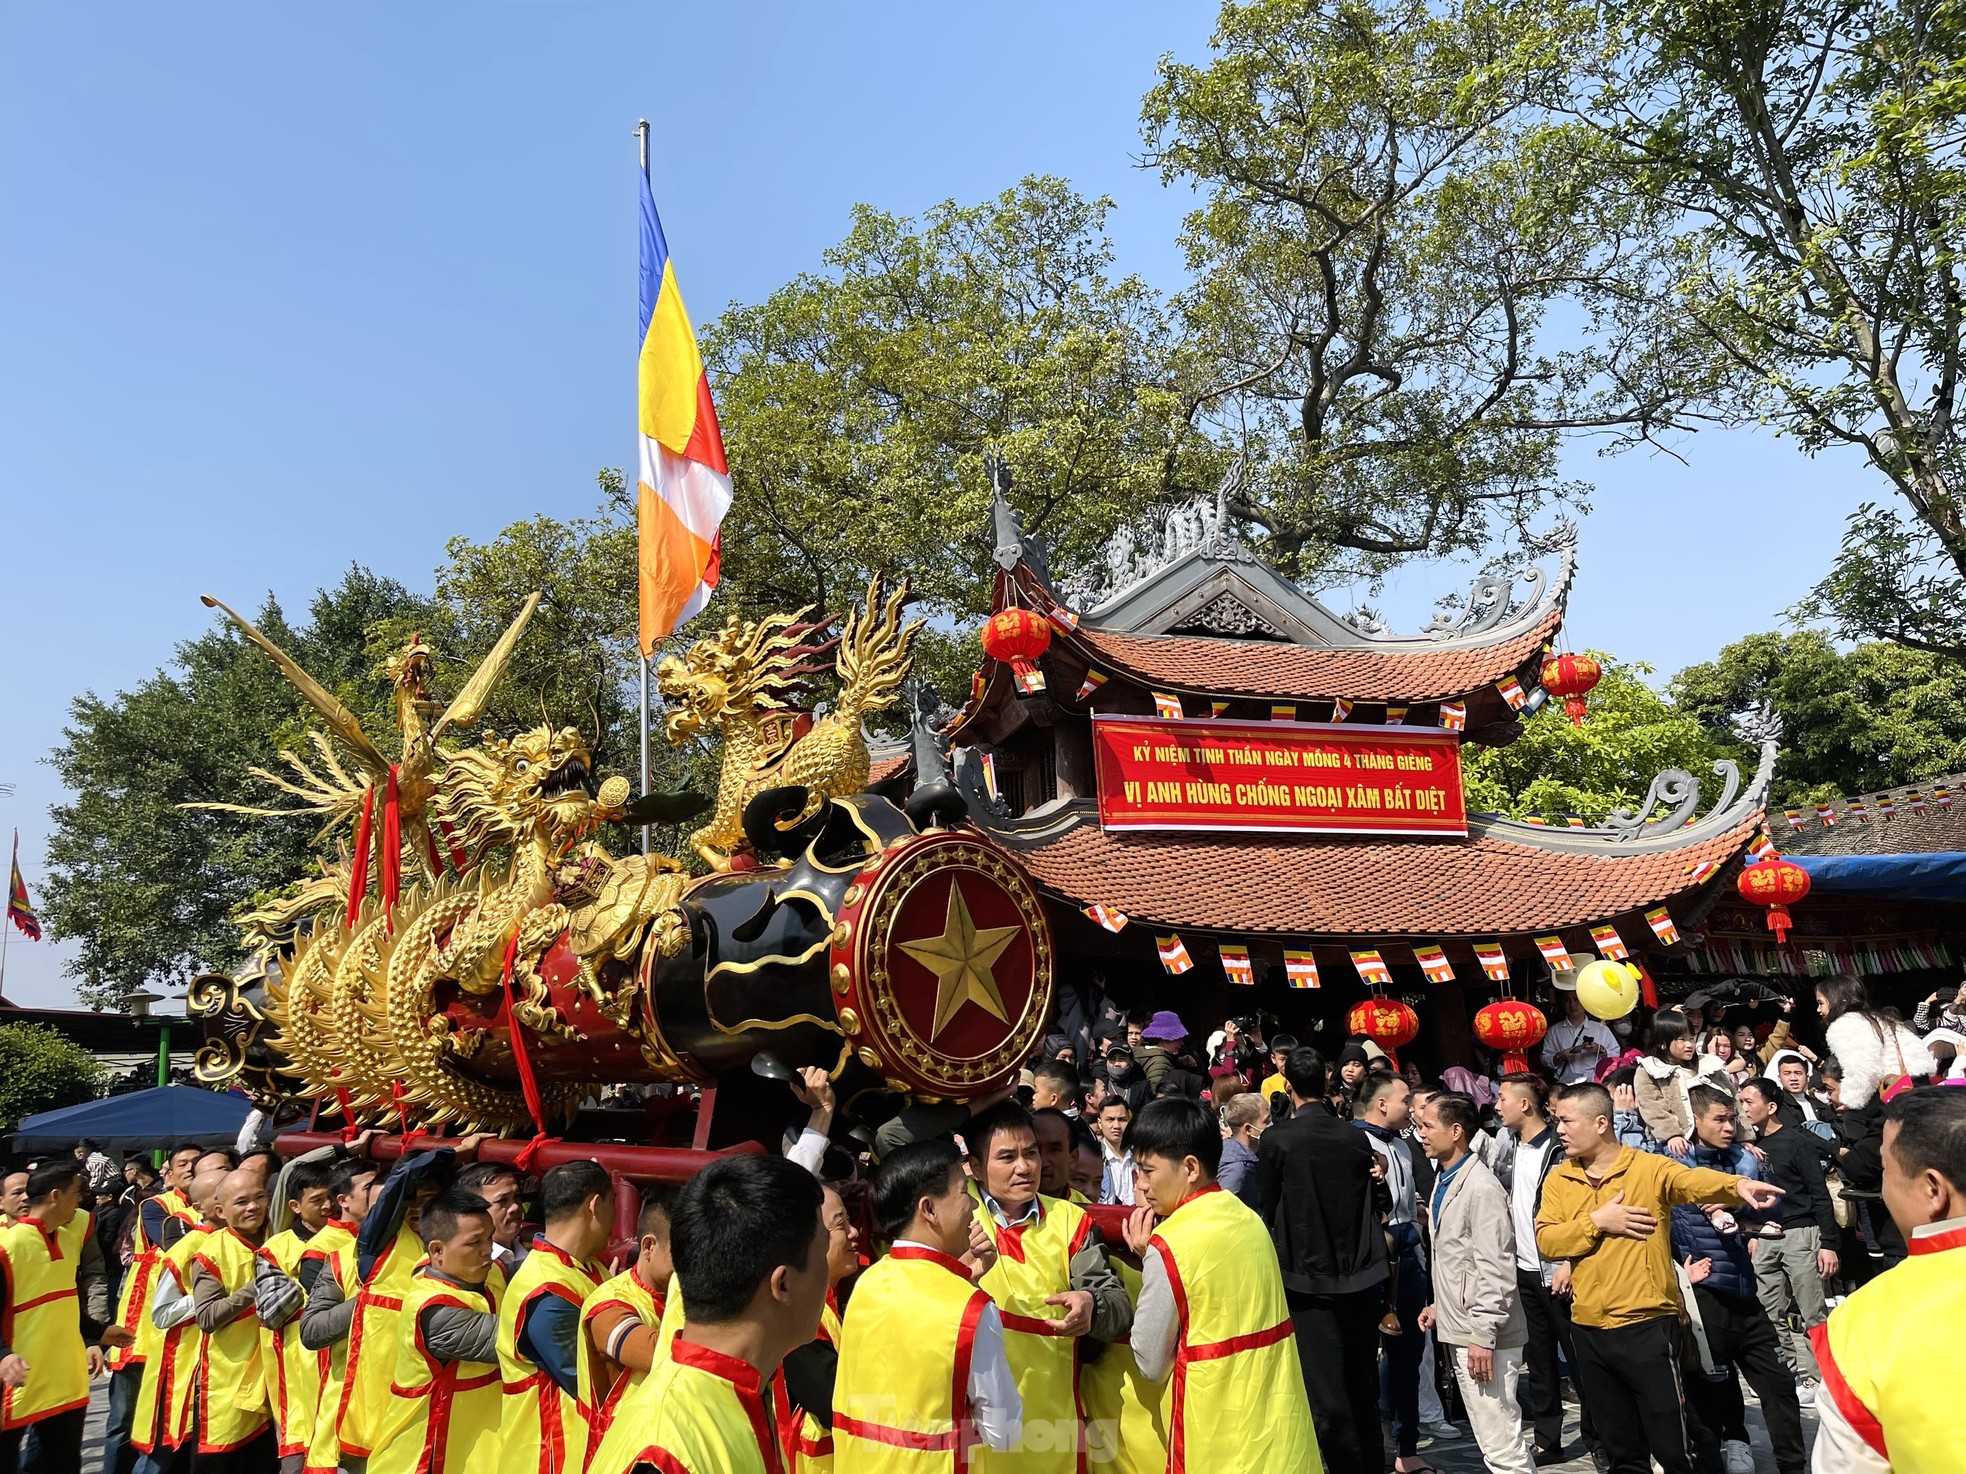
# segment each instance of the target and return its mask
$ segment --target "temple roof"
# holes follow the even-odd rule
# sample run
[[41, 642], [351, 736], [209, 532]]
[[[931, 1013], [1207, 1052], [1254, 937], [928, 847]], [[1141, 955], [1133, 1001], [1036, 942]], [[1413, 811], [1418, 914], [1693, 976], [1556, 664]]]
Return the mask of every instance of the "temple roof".
[[1096, 802], [1064, 799], [1016, 819], [991, 814], [972, 799], [972, 813], [992, 836], [1015, 852], [1041, 887], [1077, 908], [1102, 903], [1150, 925], [1337, 939], [1393, 935], [1483, 939], [1600, 923], [1702, 891], [1738, 859], [1761, 826], [1776, 753], [1773, 741], [1763, 743], [1757, 772], [1744, 786], [1733, 762], [1714, 764], [1724, 788], [1709, 813], [1699, 818], [1700, 783], [1677, 769], [1659, 776], [1640, 809], [1616, 814], [1594, 829], [1556, 829], [1494, 816], [1471, 815], [1466, 840], [1292, 834], [1107, 831], [1099, 828]]
[[[1836, 800], [1828, 806], [1836, 817], [1835, 825], [1824, 825], [1814, 804], [1799, 807], [1800, 829], [1779, 818], [1770, 822], [1778, 848], [1785, 853], [1804, 855], [1856, 855], [1966, 852], [1966, 774], [1952, 774], [1916, 784]], [[1951, 802], [1942, 809], [1934, 796], [1936, 790], [1945, 790]], [[1867, 823], [1852, 816], [1854, 804], [1862, 804]], [[1912, 807], [1916, 795], [1923, 809]]]

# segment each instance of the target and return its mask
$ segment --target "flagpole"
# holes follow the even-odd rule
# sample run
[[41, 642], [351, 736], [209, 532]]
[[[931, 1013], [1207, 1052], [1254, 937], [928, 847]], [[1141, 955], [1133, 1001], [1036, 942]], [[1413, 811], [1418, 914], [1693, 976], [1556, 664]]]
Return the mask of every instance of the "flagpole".
[[[650, 656], [642, 651], [638, 642], [640, 663], [640, 793], [647, 794], [651, 783], [651, 756], [649, 719], [650, 705]], [[640, 166], [646, 182], [649, 178], [649, 147], [650, 125], [646, 119], [640, 119], [636, 131], [638, 137]], [[652, 826], [645, 823], [641, 828], [641, 849], [646, 856], [652, 849]]]
[[4, 985], [5, 965], [8, 941], [14, 923], [12, 918], [13, 876], [18, 874], [18, 826], [13, 829], [12, 856], [8, 884], [8, 914], [0, 923], [0, 996], [4, 996]]

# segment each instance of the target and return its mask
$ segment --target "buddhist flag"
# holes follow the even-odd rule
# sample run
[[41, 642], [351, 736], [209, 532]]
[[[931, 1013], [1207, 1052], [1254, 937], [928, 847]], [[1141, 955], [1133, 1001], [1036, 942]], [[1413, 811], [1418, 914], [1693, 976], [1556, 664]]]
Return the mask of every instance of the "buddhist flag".
[[1165, 693], [1155, 692], [1153, 696], [1158, 716], [1163, 719], [1176, 720], [1183, 718], [1184, 712], [1179, 698]]
[[18, 831], [14, 833], [7, 915], [12, 922], [30, 941], [39, 941], [42, 936], [42, 929], [31, 903], [18, 862]]
[[1353, 703], [1343, 698], [1334, 698], [1332, 718], [1333, 723], [1342, 722], [1347, 720], [1353, 708]]
[[1778, 853], [1769, 833], [1764, 829], [1754, 837], [1747, 850], [1754, 861], [1758, 862], [1776, 857]]
[[1933, 791], [1933, 797], [1937, 808], [1941, 810], [1949, 809], [1952, 801], [1949, 788], [1942, 786], [1936, 786]]
[[1681, 938], [1667, 908], [1662, 906], [1645, 913], [1645, 919], [1662, 944], [1669, 946], [1677, 944]]
[[1186, 948], [1177, 935], [1168, 934], [1156, 937], [1158, 954], [1166, 971], [1171, 974], [1179, 975], [1192, 969], [1194, 964]]
[[1569, 970], [1570, 965], [1567, 947], [1558, 936], [1534, 938], [1535, 946], [1553, 971]]
[[1910, 811], [1914, 814], [1922, 815], [1926, 810], [1926, 802], [1922, 792], [1915, 789], [1908, 793], [1907, 800]]
[[1376, 950], [1356, 950], [1350, 954], [1361, 980], [1370, 986], [1391, 986], [1392, 975], [1380, 952]]
[[1439, 945], [1423, 945], [1414, 947], [1415, 957], [1430, 982], [1437, 984], [1452, 982], [1454, 978], [1453, 966]]
[[1297, 710], [1294, 704], [1273, 704], [1271, 710], [1271, 719], [1275, 721], [1295, 721], [1297, 717]]
[[1109, 679], [1106, 674], [1095, 669], [1089, 669], [1075, 694], [1075, 699], [1083, 701], [1095, 694]]
[[1587, 827], [1586, 822], [1582, 816], [1574, 815], [1566, 815], [1566, 823], [1569, 828], [1582, 829]]
[[1507, 676], [1496, 683], [1496, 689], [1511, 708], [1520, 710], [1528, 703], [1528, 696], [1521, 684], [1514, 676]]
[[1590, 927], [1590, 934], [1601, 955], [1609, 960], [1618, 961], [1626, 959], [1631, 953], [1614, 926], [1609, 924]]
[[1101, 903], [1096, 903], [1083, 909], [1083, 913], [1097, 924], [1110, 932], [1119, 933], [1128, 923], [1128, 918], [1126, 914]]
[[1547, 826], [1548, 821], [1546, 817], [1541, 815], [1532, 815], [1524, 817], [1524, 822], [1532, 825], [1541, 826]]
[[1299, 989], [1316, 989], [1321, 987], [1318, 968], [1314, 954], [1309, 951], [1287, 951], [1284, 955], [1287, 982], [1289, 987]]
[[1218, 951], [1227, 980], [1230, 984], [1242, 986], [1254, 986], [1255, 978], [1249, 953], [1244, 946], [1221, 946]]
[[1386, 708], [1385, 725], [1403, 725], [1407, 714], [1408, 708], [1404, 706], [1390, 706]]
[[1506, 984], [1510, 979], [1510, 967], [1503, 948], [1499, 943], [1476, 943], [1472, 949], [1488, 980]]
[[983, 752], [980, 759], [984, 784], [987, 795], [994, 802], [999, 800], [1001, 796], [999, 791], [995, 766], [994, 753]]
[[732, 483], [702, 358], [680, 293], [646, 173], [641, 182], [638, 527], [639, 643], [645, 659], [673, 630], [703, 608], [719, 580], [720, 528], [732, 500]]
[[1046, 608], [1046, 620], [1059, 635], [1070, 635], [1076, 631], [1080, 622], [1077, 614], [1065, 606], [1053, 603]]
[[1882, 818], [1888, 822], [1893, 820], [1895, 816], [1895, 806], [1889, 795], [1880, 795], [1878, 801], [1878, 810]]
[[1442, 702], [1438, 710], [1438, 726], [1445, 730], [1459, 732], [1466, 728], [1466, 707], [1464, 701]]
[[1211, 706], [1212, 716], [1220, 718], [1232, 703], [1226, 700], [1211, 700]]
[[1688, 874], [1692, 883], [1696, 885], [1713, 875], [1720, 866], [1720, 862], [1715, 860], [1704, 860], [1688, 867]]
[[[1816, 809], [1818, 819], [1827, 827], [1834, 827], [1837, 821], [1837, 817], [1831, 805], [1827, 804], [1817, 804]], [[1945, 802], [1942, 798], [1941, 807], [1945, 807]], [[1945, 790], [1938, 790], [1942, 795]]]
[[1785, 816], [1791, 829], [1801, 830], [1803, 816], [1799, 809], [1791, 807], [1784, 810]]
[[1855, 818], [1858, 822], [1867, 824], [1869, 821], [1866, 807], [1861, 799], [1850, 802], [1846, 812], [1849, 817]]

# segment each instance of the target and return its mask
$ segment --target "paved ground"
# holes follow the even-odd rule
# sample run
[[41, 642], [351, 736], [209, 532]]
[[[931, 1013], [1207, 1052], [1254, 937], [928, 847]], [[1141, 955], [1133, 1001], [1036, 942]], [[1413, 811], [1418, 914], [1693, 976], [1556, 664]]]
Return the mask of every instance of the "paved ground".
[[[1463, 1435], [1455, 1440], [1439, 1440], [1422, 1445], [1421, 1454], [1443, 1474], [1486, 1474], [1486, 1466], [1463, 1424]], [[102, 1462], [102, 1439], [107, 1409], [107, 1384], [99, 1381], [94, 1387], [84, 1441], [83, 1474], [109, 1474]], [[1777, 1474], [1757, 1402], [1751, 1392], [1746, 1394], [1748, 1424], [1758, 1474]], [[1578, 1438], [1574, 1403], [1566, 1406], [1566, 1438], [1579, 1457], [1563, 1464], [1548, 1467], [1571, 1474], [1592, 1474], [1593, 1468]], [[1813, 1409], [1803, 1408], [1805, 1435], [1813, 1441], [1816, 1425]]]

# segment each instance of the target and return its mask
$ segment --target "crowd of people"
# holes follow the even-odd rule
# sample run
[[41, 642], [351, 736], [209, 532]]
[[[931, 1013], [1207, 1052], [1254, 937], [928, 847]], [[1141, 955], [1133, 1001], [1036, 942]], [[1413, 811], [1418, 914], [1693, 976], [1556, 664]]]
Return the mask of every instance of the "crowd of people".
[[1618, 1474], [1752, 1469], [1742, 1382], [1756, 1397], [1782, 1474], [1809, 1468], [1801, 1408], [1815, 1407], [1817, 1474], [1957, 1468], [1936, 1359], [1907, 1328], [1950, 1324], [1966, 1297], [1966, 1090], [1946, 1086], [1958, 1057], [1939, 1037], [1966, 999], [1906, 1021], [1872, 1007], [1856, 980], [1824, 979], [1815, 994], [1825, 1051], [1802, 1045], [1779, 995], [1737, 986], [1610, 1027], [1569, 1005], [1541, 1049], [1539, 1074], [1452, 1070], [1433, 1082], [1365, 1040], [1325, 1053], [1240, 1018], [1203, 1043], [1165, 1010], [1047, 1046], [1015, 1094], [961, 1109], [924, 1103], [885, 1125], [859, 1161], [831, 1143], [835, 1103], [823, 1072], [803, 1072], [783, 1152], [724, 1156], [679, 1186], [644, 1188], [633, 1225], [617, 1222], [617, 1183], [594, 1161], [569, 1160], [535, 1177], [479, 1157], [480, 1136], [371, 1161], [372, 1135], [283, 1161], [270, 1151], [172, 1150], [157, 1177], [87, 1148], [0, 1180], [0, 1470], [77, 1471], [92, 1378], [109, 1378], [105, 1474], [222, 1470], [253, 1474], [458, 1474], [471, 1467], [556, 1474], [1116, 1470], [1381, 1472], [1419, 1473], [1430, 1441], [1466, 1431], [1496, 1474], [1520, 1474], [1563, 1458], [1566, 1374], [1592, 1459]]

